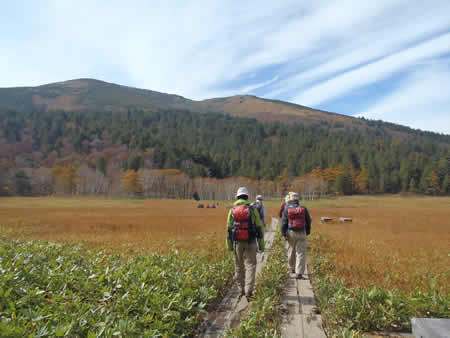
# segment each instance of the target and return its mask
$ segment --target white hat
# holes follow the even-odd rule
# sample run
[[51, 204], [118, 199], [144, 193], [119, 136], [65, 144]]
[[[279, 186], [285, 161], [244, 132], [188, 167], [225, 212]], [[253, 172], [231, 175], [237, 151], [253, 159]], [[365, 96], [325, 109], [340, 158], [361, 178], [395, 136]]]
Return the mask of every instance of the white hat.
[[290, 192], [289, 195], [289, 201], [299, 200], [299, 194], [295, 192]]
[[290, 201], [291, 199], [290, 198], [290, 194], [294, 192], [288, 192], [285, 197], [285, 201], [286, 203]]
[[236, 197], [242, 196], [243, 195], [248, 196], [248, 189], [245, 187], [240, 187], [237, 192], [236, 195]]
[[257, 195], [256, 198], [256, 200], [263, 200], [263, 199], [262, 195]]

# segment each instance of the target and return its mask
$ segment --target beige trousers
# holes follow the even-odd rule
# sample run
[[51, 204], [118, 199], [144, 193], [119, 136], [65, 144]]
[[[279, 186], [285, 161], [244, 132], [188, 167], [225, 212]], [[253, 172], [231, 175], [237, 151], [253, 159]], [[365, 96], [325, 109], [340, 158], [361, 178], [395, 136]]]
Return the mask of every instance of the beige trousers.
[[235, 278], [238, 284], [241, 294], [252, 295], [255, 283], [256, 263], [257, 263], [256, 254], [257, 249], [256, 242], [249, 243], [237, 241], [236, 245], [235, 260]]
[[290, 269], [295, 271], [296, 274], [304, 274], [305, 270], [306, 260], [307, 240], [305, 231], [295, 232], [297, 231], [288, 230], [287, 234], [288, 246], [288, 261]]

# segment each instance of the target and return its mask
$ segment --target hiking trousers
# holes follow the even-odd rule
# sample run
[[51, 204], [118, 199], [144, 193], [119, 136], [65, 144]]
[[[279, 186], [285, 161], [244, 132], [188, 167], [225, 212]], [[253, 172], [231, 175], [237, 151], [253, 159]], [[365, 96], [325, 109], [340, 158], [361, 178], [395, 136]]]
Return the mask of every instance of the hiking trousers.
[[299, 231], [287, 230], [288, 252], [288, 261], [291, 271], [295, 271], [296, 274], [304, 274], [306, 265], [307, 240], [305, 231]]
[[256, 265], [257, 261], [256, 256], [257, 248], [256, 241], [249, 243], [245, 241], [236, 241], [235, 262], [235, 278], [238, 284], [241, 294], [244, 294], [248, 296], [252, 295], [254, 289], [255, 281]]

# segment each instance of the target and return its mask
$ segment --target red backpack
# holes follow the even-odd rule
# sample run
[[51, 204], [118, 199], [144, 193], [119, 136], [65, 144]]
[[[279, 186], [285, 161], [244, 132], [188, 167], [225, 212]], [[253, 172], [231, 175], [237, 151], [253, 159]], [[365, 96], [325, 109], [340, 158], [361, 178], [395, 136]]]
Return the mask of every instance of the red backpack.
[[233, 237], [234, 240], [247, 240], [251, 239], [253, 226], [251, 218], [251, 210], [250, 206], [246, 205], [241, 205], [233, 207], [232, 212], [232, 223], [234, 236]]
[[305, 227], [306, 223], [305, 214], [305, 208], [304, 208], [300, 206], [296, 206], [298, 207], [288, 208], [288, 216], [289, 228], [295, 230], [301, 230]]

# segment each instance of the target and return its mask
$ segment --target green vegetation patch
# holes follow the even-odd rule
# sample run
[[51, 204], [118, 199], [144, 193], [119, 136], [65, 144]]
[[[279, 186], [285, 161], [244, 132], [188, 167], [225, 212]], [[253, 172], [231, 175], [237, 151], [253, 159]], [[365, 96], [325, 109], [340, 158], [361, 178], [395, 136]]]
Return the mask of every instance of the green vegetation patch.
[[200, 315], [210, 303], [214, 303], [224, 290], [232, 270], [232, 261], [230, 256], [217, 260], [208, 256], [197, 256], [173, 249], [166, 255], [157, 254], [127, 258], [98, 249], [91, 250], [79, 245], [65, 245], [35, 241], [27, 242], [13, 241], [0, 238], [0, 336], [22, 336], [26, 335], [45, 336], [85, 336], [92, 337], [100, 335], [111, 336], [117, 335], [124, 336], [181, 336], [194, 334], [200, 320]]
[[408, 294], [395, 289], [389, 290], [375, 286], [367, 288], [355, 287], [347, 287], [344, 280], [340, 279], [334, 272], [334, 268], [330, 261], [330, 257], [320, 251], [321, 247], [330, 247], [331, 243], [325, 236], [312, 236], [314, 244], [309, 247], [310, 268], [312, 265], [312, 282], [322, 315], [329, 332], [334, 335], [350, 334], [351, 332], [358, 333], [373, 331], [411, 331], [411, 318], [415, 317], [428, 318], [450, 318], [450, 297], [443, 289], [438, 287], [435, 278], [431, 276], [423, 276], [430, 279], [426, 289], [418, 287], [412, 292]]
[[254, 298], [245, 317], [241, 321], [240, 326], [231, 335], [241, 337], [273, 337], [280, 336], [282, 319], [282, 307], [281, 298], [285, 292], [285, 287], [288, 275], [288, 269], [285, 263], [286, 257], [285, 241], [281, 235], [281, 232], [277, 231], [274, 241], [270, 250], [269, 256], [260, 275], [256, 286]]

